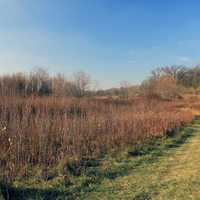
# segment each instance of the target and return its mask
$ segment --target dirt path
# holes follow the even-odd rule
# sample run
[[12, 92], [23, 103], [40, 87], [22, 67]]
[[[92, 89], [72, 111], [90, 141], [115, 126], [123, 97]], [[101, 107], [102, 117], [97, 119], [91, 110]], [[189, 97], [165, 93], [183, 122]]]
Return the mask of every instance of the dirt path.
[[198, 122], [192, 125], [194, 131], [194, 135], [190, 138], [185, 143], [178, 147], [172, 150], [164, 156], [160, 157], [157, 162], [143, 164], [141, 168], [134, 169], [126, 176], [120, 177], [113, 180], [104, 180], [98, 188], [93, 192], [86, 196], [80, 199], [86, 199], [113, 200], [117, 199], [138, 200], [189, 200], [191, 199], [200, 200], [200, 123], [198, 119]]

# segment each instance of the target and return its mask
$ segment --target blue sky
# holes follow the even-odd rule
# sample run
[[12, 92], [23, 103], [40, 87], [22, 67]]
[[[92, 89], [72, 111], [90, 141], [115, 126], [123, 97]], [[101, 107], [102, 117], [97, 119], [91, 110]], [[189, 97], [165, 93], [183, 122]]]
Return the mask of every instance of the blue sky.
[[60, 72], [70, 76], [74, 71], [83, 70], [90, 74], [93, 78], [99, 82], [99, 86], [105, 88], [114, 86], [118, 86], [120, 81], [127, 80], [133, 83], [139, 83], [147, 76], [152, 69], [161, 66], [176, 64], [195, 65], [200, 63], [200, 14], [199, 10], [200, 4], [199, 0], [170, 0], [166, 1], [154, 0], [0, 0], [0, 73], [10, 73], [18, 71], [28, 71], [35, 66], [40, 66], [49, 69], [50, 73], [55, 73]]

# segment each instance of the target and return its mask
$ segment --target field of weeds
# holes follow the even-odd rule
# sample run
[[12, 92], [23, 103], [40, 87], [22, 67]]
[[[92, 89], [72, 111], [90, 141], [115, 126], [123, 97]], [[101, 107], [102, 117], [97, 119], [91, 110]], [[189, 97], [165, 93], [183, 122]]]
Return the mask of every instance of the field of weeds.
[[45, 180], [51, 179], [52, 174], [51, 169], [58, 165], [62, 165], [59, 175], [68, 176], [73, 162], [78, 169], [80, 163], [84, 163], [84, 161], [103, 157], [109, 153], [118, 152], [128, 146], [137, 146], [152, 138], [160, 137], [166, 134], [173, 134], [173, 131], [187, 123], [191, 122], [193, 116], [189, 109], [184, 109], [185, 103], [181, 101], [175, 101], [171, 102], [163, 101], [142, 101], [111, 100], [107, 99], [101, 100], [89, 98], [82, 99], [70, 98], [41, 97], [17, 98], [7, 97], [5, 98], [1, 97], [0, 102], [0, 142], [1, 146], [0, 157], [0, 175], [2, 180], [11, 183], [19, 177], [26, 177], [32, 167], [36, 167], [40, 169], [40, 179]]

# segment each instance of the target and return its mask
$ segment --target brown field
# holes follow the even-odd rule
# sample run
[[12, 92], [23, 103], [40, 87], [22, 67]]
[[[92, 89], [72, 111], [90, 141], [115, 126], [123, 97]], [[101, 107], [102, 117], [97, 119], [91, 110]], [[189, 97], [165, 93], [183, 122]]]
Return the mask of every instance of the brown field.
[[110, 152], [117, 151], [130, 145], [141, 143], [150, 138], [162, 136], [187, 123], [191, 122], [193, 115], [190, 109], [187, 108], [187, 104], [182, 100], [175, 101], [141, 100], [118, 100], [106, 99], [84, 98], [80, 99], [72, 98], [44, 97], [29, 97], [25, 98], [7, 97], [0, 97], [0, 142], [1, 146], [0, 157], [0, 174], [3, 179], [12, 181], [17, 176], [26, 176], [26, 171], [29, 166], [40, 166], [44, 171], [44, 177], [48, 177], [48, 169], [56, 165], [60, 162], [64, 162], [66, 165], [73, 160], [79, 161], [84, 159], [95, 158], [105, 155]]

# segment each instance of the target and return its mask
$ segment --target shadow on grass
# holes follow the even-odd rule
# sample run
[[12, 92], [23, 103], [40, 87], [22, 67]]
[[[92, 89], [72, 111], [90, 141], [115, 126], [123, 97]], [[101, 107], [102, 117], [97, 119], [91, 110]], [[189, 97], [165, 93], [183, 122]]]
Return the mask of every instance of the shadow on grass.
[[72, 196], [68, 193], [61, 192], [55, 189], [48, 189], [42, 190], [44, 189], [23, 188], [15, 188], [11, 186], [1, 184], [1, 189], [3, 198], [6, 200], [28, 200], [26, 199], [35, 200], [55, 200], [59, 198], [60, 199], [67, 199], [65, 200], [71, 199], [69, 200], [74, 199], [73, 196]]
[[[152, 154], [163, 155], [165, 149], [166, 150], [167, 150], [171, 148], [175, 148], [179, 147], [183, 144], [191, 137], [192, 137], [197, 130], [196, 128], [187, 126], [189, 127], [186, 127], [182, 130], [172, 130], [170, 134], [168, 134], [163, 138], [153, 139], [145, 143], [146, 144], [137, 145], [130, 151], [128, 153], [129, 155], [134, 157], [147, 155]], [[163, 140], [168, 141], [168, 143], [163, 142]]]
[[[0, 194], [2, 194], [3, 198], [3, 200], [73, 200], [77, 199], [80, 195], [81, 193], [85, 193], [90, 192], [93, 190], [93, 185], [95, 185], [99, 184], [101, 179], [97, 176], [87, 176], [82, 182], [79, 186], [65, 187], [64, 189], [54, 188], [41, 189], [37, 188], [27, 188], [25, 187], [17, 188], [7, 184], [0, 184]], [[1, 195], [0, 196], [0, 200], [2, 200]]]
[[167, 148], [175, 148], [179, 147], [183, 144], [186, 143], [187, 140], [194, 135], [194, 134], [197, 130], [196, 128], [192, 127], [187, 127], [186, 129], [185, 127], [184, 133], [179, 135], [173, 139], [172, 143], [167, 145]]
[[142, 193], [136, 196], [133, 200], [152, 200], [151, 196], [147, 193], [143, 192]]
[[19, 200], [36, 199], [40, 199], [44, 200], [51, 199], [56, 199], [57, 196], [63, 195], [64, 194], [59, 194], [61, 193], [55, 190], [42, 190], [36, 189], [20, 188], [14, 188], [11, 186], [1, 184], [1, 189], [3, 198], [6, 200]]

